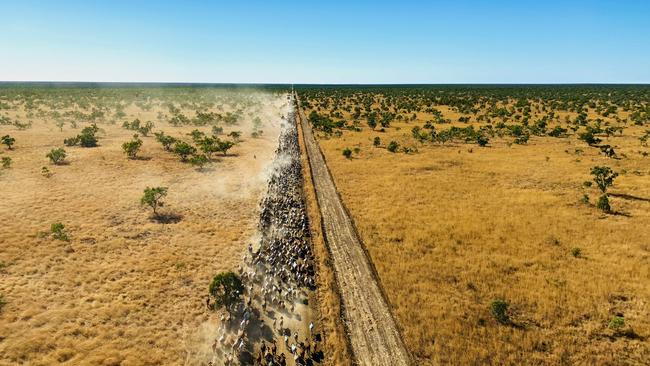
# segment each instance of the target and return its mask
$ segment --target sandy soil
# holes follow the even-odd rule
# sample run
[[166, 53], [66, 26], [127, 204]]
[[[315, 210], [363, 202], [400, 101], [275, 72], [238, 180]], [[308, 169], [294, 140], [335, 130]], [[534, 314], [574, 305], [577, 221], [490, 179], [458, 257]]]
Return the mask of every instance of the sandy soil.
[[[0, 175], [0, 219], [4, 224], [0, 234], [0, 260], [3, 264], [0, 280], [0, 291], [6, 303], [0, 315], [0, 364], [48, 365], [66, 361], [71, 364], [106, 365], [174, 364], [195, 363], [191, 357], [203, 345], [195, 344], [200, 325], [210, 319], [204, 303], [210, 278], [221, 270], [233, 270], [240, 264], [248, 241], [256, 232], [258, 203], [265, 186], [265, 170], [271, 161], [277, 142], [279, 119], [285, 100], [268, 97], [259, 101], [266, 104], [264, 110], [250, 110], [263, 118], [264, 136], [258, 139], [249, 138], [244, 125], [225, 128], [245, 131], [243, 141], [231, 151], [233, 156], [224, 157], [200, 172], [162, 149], [153, 137], [145, 137], [140, 160], [127, 160], [120, 147], [133, 133], [117, 125], [101, 124], [100, 146], [95, 148], [67, 147], [69, 165], [53, 166], [44, 156], [52, 148], [62, 146], [63, 139], [79, 132], [67, 126], [61, 131], [49, 120], [35, 119], [31, 128], [20, 132], [10, 126], [0, 126], [0, 136], [8, 133], [16, 138], [15, 149], [1, 154], [13, 158], [13, 165]], [[139, 201], [145, 186], [168, 186], [169, 192], [163, 212], [181, 215], [181, 221], [163, 225], [150, 219], [150, 211], [140, 206]], [[55, 221], [63, 223], [71, 238], [70, 242], [59, 241], [43, 235]], [[157, 121], [155, 130], [190, 140], [185, 134], [195, 127], [173, 127]], [[155, 119], [156, 111], [143, 111], [131, 106], [127, 111], [127, 118]], [[54, 174], [49, 179], [41, 175], [43, 165]], [[198, 128], [209, 133], [208, 127]]]

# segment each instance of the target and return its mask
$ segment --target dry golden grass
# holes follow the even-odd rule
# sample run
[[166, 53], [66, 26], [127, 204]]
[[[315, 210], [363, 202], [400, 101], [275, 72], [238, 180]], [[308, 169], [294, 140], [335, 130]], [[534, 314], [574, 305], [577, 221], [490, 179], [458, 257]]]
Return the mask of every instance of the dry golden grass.
[[[618, 160], [608, 159], [574, 137], [564, 139], [532, 137], [527, 146], [512, 145], [499, 138], [491, 139], [489, 148], [463, 144], [436, 145], [416, 143], [410, 135], [412, 126], [422, 125], [427, 116], [419, 114], [417, 122], [394, 122], [385, 133], [373, 132], [364, 125], [362, 132], [344, 131], [341, 138], [320, 138], [320, 143], [341, 194], [370, 253], [408, 346], [418, 364], [499, 365], [541, 364], [642, 365], [650, 358], [650, 256], [650, 170], [647, 159], [637, 154], [640, 128], [627, 127], [622, 137], [609, 138], [629, 158]], [[621, 173], [610, 192], [634, 197], [610, 197], [616, 215], [601, 214], [592, 204], [598, 195], [595, 188], [582, 188], [583, 181], [591, 180], [590, 167], [606, 164]], [[498, 297], [509, 301], [514, 326], [498, 324], [490, 313], [490, 303]], [[383, 147], [392, 139], [419, 148], [419, 154], [396, 154], [372, 146], [373, 137], [380, 136]], [[615, 314], [623, 314], [629, 337], [614, 334], [607, 324]], [[342, 157], [343, 148], [361, 148], [350, 160]], [[591, 205], [579, 202], [584, 192], [591, 196]], [[581, 248], [579, 257], [572, 256], [572, 248]], [[446, 109], [445, 117], [457, 118]]]
[[[67, 147], [69, 165], [52, 166], [44, 155], [52, 148], [62, 146], [63, 139], [80, 133], [67, 127], [62, 132], [50, 121], [35, 119], [33, 127], [23, 131], [0, 125], [0, 136], [9, 133], [17, 139], [14, 151], [3, 151], [2, 156], [12, 156], [13, 166], [0, 175], [0, 220], [4, 224], [0, 233], [0, 259], [5, 265], [0, 274], [0, 291], [7, 303], [0, 314], [0, 364], [52, 365], [61, 362], [78, 365], [98, 365], [193, 364], [199, 361], [189, 357], [202, 345], [191, 344], [200, 325], [209, 318], [204, 302], [210, 278], [219, 271], [236, 269], [258, 222], [258, 202], [265, 189], [265, 168], [270, 162], [277, 144], [278, 128], [265, 119], [263, 139], [251, 139], [245, 127], [244, 141], [231, 151], [237, 156], [224, 157], [201, 173], [162, 148], [153, 137], [145, 137], [141, 156], [150, 160], [127, 160], [120, 146], [134, 134], [116, 125], [100, 124], [100, 148]], [[178, 214], [183, 217], [178, 223], [162, 224], [150, 219], [150, 211], [140, 206], [139, 201], [145, 186], [168, 186], [169, 194], [162, 212]], [[62, 222], [72, 237], [69, 243], [39, 236], [55, 222]], [[195, 127], [174, 127], [157, 122], [156, 130], [190, 140], [185, 134]], [[146, 112], [130, 106], [127, 119], [155, 120], [156, 111]], [[55, 174], [49, 179], [41, 175], [41, 166], [46, 166]], [[279, 119], [280, 103], [266, 115]], [[232, 130], [242, 130], [242, 126], [233, 126]]]
[[318, 302], [319, 324], [324, 336], [323, 343], [326, 350], [325, 356], [327, 365], [352, 366], [352, 356], [342, 317], [342, 305], [330, 256], [324, 241], [321, 225], [321, 216], [313, 183], [300, 123], [297, 124], [300, 136], [300, 141], [303, 172], [303, 184], [308, 216], [310, 224], [311, 240], [317, 267], [317, 283], [318, 287], [316, 293]]

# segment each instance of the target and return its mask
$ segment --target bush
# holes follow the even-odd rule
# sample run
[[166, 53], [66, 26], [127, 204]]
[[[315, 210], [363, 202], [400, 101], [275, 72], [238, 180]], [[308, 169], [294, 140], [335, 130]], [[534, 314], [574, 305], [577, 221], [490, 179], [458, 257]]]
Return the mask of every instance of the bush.
[[0, 140], [1, 143], [7, 146], [8, 149], [10, 150], [14, 149], [11, 147], [13, 146], [15, 142], [15, 138], [12, 137], [8, 135], [4, 135]]
[[163, 207], [165, 203], [161, 200], [167, 195], [167, 187], [146, 187], [143, 195], [141, 198], [141, 204], [150, 206], [153, 210], [154, 216], [158, 216], [157, 209], [159, 207]]
[[209, 286], [209, 294], [215, 299], [215, 303], [213, 307], [215, 310], [224, 306], [230, 313], [231, 307], [239, 302], [244, 289], [241, 279], [233, 272], [222, 272], [215, 276]]
[[231, 141], [224, 141], [218, 140], [217, 143], [217, 150], [221, 152], [225, 156], [227, 155], [227, 151], [233, 147], [234, 147], [235, 143]]
[[138, 138], [138, 135], [134, 135], [133, 140], [126, 142], [122, 144], [122, 148], [125, 153], [129, 159], [134, 159], [139, 151], [143, 143], [143, 141], [142, 140]]
[[509, 303], [502, 299], [495, 299], [491, 304], [490, 311], [493, 316], [499, 323], [504, 324], [508, 324], [510, 321], [508, 313]]
[[599, 198], [597, 202], [596, 207], [604, 212], [608, 213], [611, 212], [611, 208], [607, 194], [602, 194]]
[[373, 141], [373, 146], [378, 147], [380, 146], [381, 142], [381, 141], [380, 137], [375, 137]]
[[180, 156], [181, 160], [182, 161], [186, 161], [188, 156], [192, 155], [192, 154], [196, 153], [196, 148], [185, 142], [181, 141], [177, 141], [174, 146], [173, 152]]
[[160, 133], [155, 133], [156, 139], [156, 140], [162, 144], [163, 148], [167, 151], [171, 151], [171, 146], [177, 142], [177, 139], [171, 136], [165, 135], [164, 132], [158, 132]]
[[46, 155], [47, 159], [48, 157], [52, 163], [56, 165], [60, 165], [63, 164], [66, 157], [66, 153], [64, 149], [62, 148], [56, 148], [58, 149], [53, 149], [47, 154]]
[[13, 160], [9, 157], [2, 157], [1, 162], [2, 168], [6, 169], [10, 168], [12, 161]]
[[591, 146], [597, 144], [601, 142], [601, 139], [595, 137], [592, 131], [587, 131], [579, 134], [579, 139], [587, 143]]
[[209, 162], [208, 156], [201, 154], [198, 155], [194, 155], [190, 160], [190, 164], [194, 166], [198, 167], [199, 170], [202, 170], [205, 165]]
[[79, 135], [70, 138], [64, 139], [64, 144], [67, 146], [74, 146], [79, 145], [83, 147], [97, 147], [98, 139], [95, 134], [100, 130], [94, 122], [92, 125], [84, 128]]
[[53, 238], [57, 240], [65, 241], [69, 241], [69, 237], [67, 232], [65, 231], [65, 227], [62, 223], [58, 222], [59, 223], [55, 223], [51, 224], [51, 226], [50, 230]]
[[571, 249], [571, 252], [572, 256], [577, 258], [580, 257], [581, 253], [581, 249], [577, 247], [575, 247]]
[[489, 139], [485, 136], [482, 134], [478, 134], [476, 137], [476, 142], [479, 146], [483, 147], [487, 145], [489, 141]]
[[615, 315], [610, 320], [608, 326], [611, 329], [618, 330], [624, 327], [625, 325], [625, 321], [623, 316]]
[[78, 135], [76, 136], [64, 139], [64, 144], [69, 147], [78, 145], [80, 140], [80, 136]]
[[390, 142], [387, 147], [387, 150], [390, 152], [395, 153], [397, 152], [399, 148], [399, 144], [395, 141], [390, 141]]
[[348, 149], [350, 148], [345, 148], [342, 152], [343, 156], [348, 159], [350, 159], [352, 155], [352, 150]]
[[515, 144], [524, 145], [528, 143], [529, 139], [529, 135], [527, 134], [523, 134], [521, 135], [516, 137], [514, 141]]

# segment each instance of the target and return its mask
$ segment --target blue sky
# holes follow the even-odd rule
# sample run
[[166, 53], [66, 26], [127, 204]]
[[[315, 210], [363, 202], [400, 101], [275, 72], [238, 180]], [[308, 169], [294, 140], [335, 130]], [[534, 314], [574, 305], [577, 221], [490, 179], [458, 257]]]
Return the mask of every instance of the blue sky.
[[321, 1], [146, 1], [60, 1], [0, 0], [0, 81], [104, 81], [316, 83], [650, 83], [650, 1], [562, 1], [558, 0], [530, 1]]

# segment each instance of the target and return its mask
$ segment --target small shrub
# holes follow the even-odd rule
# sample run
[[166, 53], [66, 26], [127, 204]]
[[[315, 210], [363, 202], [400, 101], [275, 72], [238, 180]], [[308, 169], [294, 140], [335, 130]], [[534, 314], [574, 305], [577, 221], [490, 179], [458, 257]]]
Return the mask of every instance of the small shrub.
[[588, 194], [583, 194], [582, 199], [581, 197], [581, 202], [585, 204], [589, 204], [590, 202], [590, 200]]
[[352, 155], [352, 150], [348, 149], [350, 148], [345, 148], [342, 152], [343, 156], [348, 159], [350, 159]]
[[239, 131], [231, 131], [227, 136], [231, 137], [234, 140], [238, 142], [241, 136], [241, 132]]
[[608, 326], [610, 329], [617, 330], [622, 329], [625, 325], [625, 321], [623, 316], [615, 315], [610, 320]]
[[64, 224], [60, 223], [55, 223], [51, 224], [50, 232], [51, 232], [53, 238], [57, 240], [65, 241], [69, 241], [69, 237], [67, 232], [66, 232]]
[[155, 133], [156, 139], [156, 140], [162, 144], [163, 148], [167, 151], [171, 151], [172, 150], [171, 146], [177, 142], [177, 139], [171, 136], [167, 135], [166, 136], [164, 132], [157, 132], [159, 133]]
[[173, 152], [180, 156], [182, 162], [187, 161], [187, 157], [195, 153], [196, 153], [196, 148], [185, 142], [181, 141], [177, 141], [174, 145]]
[[489, 141], [489, 139], [485, 136], [481, 134], [478, 134], [476, 137], [476, 142], [479, 146], [483, 147], [487, 145]]
[[524, 145], [528, 143], [529, 139], [529, 135], [527, 134], [523, 134], [521, 135], [516, 137], [514, 141], [515, 144]]
[[70, 147], [78, 145], [80, 140], [80, 136], [76, 136], [64, 139], [64, 143], [65, 145]]
[[5, 145], [6, 145], [9, 150], [12, 150], [15, 143], [15, 138], [12, 137], [8, 135], [4, 135], [1, 139], [0, 137], [0, 142]]
[[221, 135], [225, 132], [224, 131], [223, 127], [217, 126], [213, 126], [212, 129], [212, 134], [215, 135]]
[[9, 157], [2, 157], [1, 162], [2, 168], [6, 169], [10, 168], [10, 167], [12, 163], [12, 159]]
[[60, 165], [64, 163], [66, 157], [66, 153], [64, 149], [62, 148], [56, 148], [58, 149], [53, 149], [47, 154], [46, 155], [47, 159], [48, 157], [52, 163], [56, 165]]
[[373, 141], [373, 146], [378, 147], [381, 145], [381, 141], [380, 137], [375, 137]]
[[594, 135], [592, 131], [586, 131], [586, 132], [579, 134], [579, 139], [587, 143], [588, 145], [592, 146], [597, 144], [601, 142], [602, 140], [594, 136]]
[[607, 194], [602, 194], [599, 198], [597, 202], [596, 207], [602, 211], [607, 213], [611, 212], [611, 208]]
[[144, 142], [140, 139], [139, 139], [137, 134], [133, 136], [133, 140], [126, 142], [122, 144], [122, 149], [129, 159], [135, 159], [137, 154], [139, 151], [143, 143]]
[[502, 299], [495, 299], [491, 304], [490, 311], [493, 316], [499, 323], [504, 324], [508, 324], [510, 320], [508, 313], [509, 303]]
[[581, 249], [577, 247], [575, 247], [571, 249], [571, 253], [573, 257], [577, 258], [580, 257], [581, 253]]
[[205, 165], [209, 162], [209, 160], [207, 156], [203, 154], [197, 154], [199, 155], [194, 155], [190, 160], [190, 164], [197, 167], [201, 171]]
[[593, 182], [591, 181], [584, 181], [583, 183], [583, 187], [587, 188], [591, 187]]
[[398, 143], [395, 141], [390, 141], [390, 142], [387, 147], [387, 150], [392, 153], [396, 153], [398, 151], [399, 147], [399, 143]]

